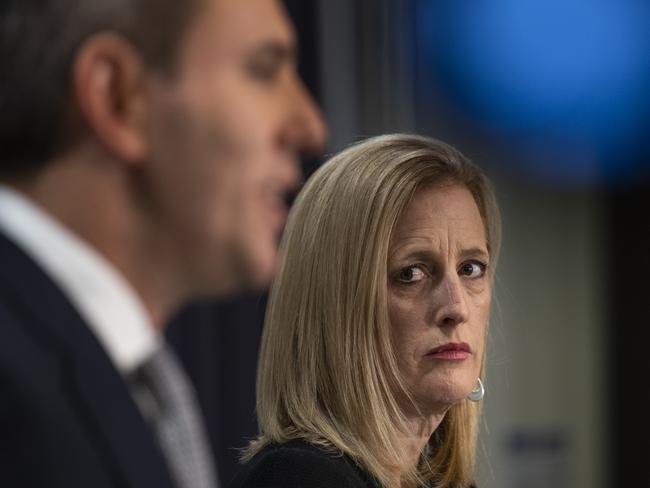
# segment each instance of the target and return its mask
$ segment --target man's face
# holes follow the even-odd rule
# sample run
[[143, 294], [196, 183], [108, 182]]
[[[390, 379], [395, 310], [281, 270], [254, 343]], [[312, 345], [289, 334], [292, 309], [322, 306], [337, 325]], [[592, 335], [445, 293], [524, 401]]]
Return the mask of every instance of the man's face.
[[191, 26], [182, 46], [177, 74], [171, 81], [153, 77], [151, 95], [152, 115], [151, 124], [152, 155], [146, 178], [154, 213], [159, 220], [159, 244], [178, 268], [179, 278], [190, 293], [228, 294], [252, 286], [262, 286], [268, 282], [276, 263], [277, 239], [285, 220], [286, 208], [284, 201], [287, 193], [295, 190], [301, 179], [298, 156], [302, 150], [320, 150], [324, 142], [325, 130], [319, 111], [296, 74], [294, 35], [285, 13], [277, 0], [207, 0]]

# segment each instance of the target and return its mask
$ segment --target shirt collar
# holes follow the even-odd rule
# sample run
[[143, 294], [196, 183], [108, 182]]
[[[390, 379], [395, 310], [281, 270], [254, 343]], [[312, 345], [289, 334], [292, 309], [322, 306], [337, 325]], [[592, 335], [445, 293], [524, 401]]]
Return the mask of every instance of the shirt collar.
[[39, 208], [30, 200], [8, 186], [0, 184], [0, 229], [26, 252], [57, 284], [85, 320], [121, 374], [129, 374], [154, 353], [160, 339], [143, 304], [131, 286], [111, 263], [86, 242]]

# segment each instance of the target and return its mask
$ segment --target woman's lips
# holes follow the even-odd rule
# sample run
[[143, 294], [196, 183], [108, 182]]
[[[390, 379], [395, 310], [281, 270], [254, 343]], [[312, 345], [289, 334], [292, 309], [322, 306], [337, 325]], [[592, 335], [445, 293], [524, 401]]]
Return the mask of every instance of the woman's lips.
[[471, 349], [467, 343], [448, 343], [433, 349], [426, 354], [427, 357], [445, 360], [463, 360], [469, 357], [471, 353]]

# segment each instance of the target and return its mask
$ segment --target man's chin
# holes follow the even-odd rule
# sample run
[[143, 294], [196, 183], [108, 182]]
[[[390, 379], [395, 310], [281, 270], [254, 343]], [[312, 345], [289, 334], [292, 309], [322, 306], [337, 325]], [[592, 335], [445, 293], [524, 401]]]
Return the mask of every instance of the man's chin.
[[277, 269], [275, 265], [275, 259], [270, 262], [258, 265], [256, 271], [251, 273], [252, 278], [250, 284], [249, 282], [249, 287], [255, 290], [261, 290], [265, 289], [269, 287]]
[[247, 241], [248, 247], [241, 246], [231, 246], [231, 253], [222, 256], [220, 264], [215, 263], [210, 267], [213, 272], [211, 276], [206, 275], [210, 270], [204, 268], [200, 273], [203, 273], [203, 291], [218, 299], [228, 299], [243, 293], [253, 291], [262, 291], [268, 288], [277, 268], [277, 248], [275, 242], [266, 242], [262, 236], [255, 242]]
[[263, 290], [269, 287], [272, 280], [277, 270], [278, 260], [278, 254], [275, 242], [267, 246], [260, 246], [252, 252], [245, 264], [246, 272], [242, 273], [242, 287], [255, 290]]
[[205, 268], [197, 275], [190, 286], [190, 300], [198, 299], [200, 300], [207, 299], [228, 300], [247, 292], [263, 291], [268, 288], [275, 270], [275, 259], [253, 259], [249, 256], [239, 254], [230, 258], [229, 262], [211, 266], [212, 271], [217, 270], [217, 273], [205, 273]]

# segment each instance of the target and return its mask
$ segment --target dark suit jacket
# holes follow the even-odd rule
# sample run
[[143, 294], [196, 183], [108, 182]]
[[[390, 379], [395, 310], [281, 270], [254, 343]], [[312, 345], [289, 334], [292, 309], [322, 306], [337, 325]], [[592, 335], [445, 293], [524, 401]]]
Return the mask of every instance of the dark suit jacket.
[[173, 488], [162, 454], [131, 397], [127, 387], [102, 348], [74, 308], [55, 285], [30, 258], [0, 233], [0, 487], [128, 488]]
[[346, 455], [336, 455], [323, 450], [302, 440], [294, 440], [286, 443], [270, 445], [261, 450], [254, 458], [244, 465], [242, 469], [227, 488], [375, 488], [375, 484], [370, 476], [360, 468]]

